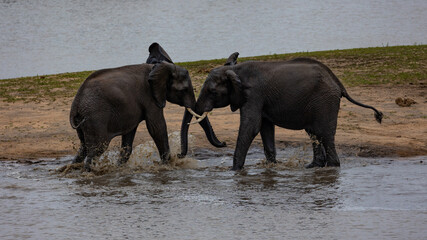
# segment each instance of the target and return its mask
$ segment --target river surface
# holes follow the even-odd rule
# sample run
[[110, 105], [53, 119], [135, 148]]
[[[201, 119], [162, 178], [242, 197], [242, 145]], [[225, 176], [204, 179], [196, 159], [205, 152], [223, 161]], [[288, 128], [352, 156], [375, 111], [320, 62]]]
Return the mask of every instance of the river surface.
[[222, 58], [227, 58], [232, 52], [239, 51], [242, 57], [249, 56], [307, 51], [398, 45], [427, 44], [427, 0], [325, 0], [321, 1], [277, 0], [250, 1], [232, 0], [160, 0], [96, 1], [76, 0], [71, 1], [53, 0], [0, 0], [0, 79], [16, 77], [99, 69], [145, 62], [148, 55], [148, 46], [153, 42], [159, 42], [175, 62]]
[[214, 151], [196, 148], [187, 159], [174, 160], [172, 165], [164, 166], [156, 164], [158, 158], [152, 145], [140, 145], [136, 147], [127, 166], [120, 168], [114, 166], [119, 152], [112, 150], [108, 151], [94, 168], [94, 173], [82, 173], [80, 169], [64, 168], [71, 162], [72, 156], [56, 159], [42, 159], [38, 161], [0, 162], [0, 239], [424, 239], [427, 235], [427, 157], [371, 159], [341, 156], [342, 168], [304, 169], [303, 164], [311, 160], [311, 149], [301, 148], [289, 148], [278, 151], [279, 164], [271, 166], [263, 162], [264, 157], [261, 149], [254, 147], [249, 152], [244, 171], [239, 173], [228, 170], [232, 164], [232, 149]]

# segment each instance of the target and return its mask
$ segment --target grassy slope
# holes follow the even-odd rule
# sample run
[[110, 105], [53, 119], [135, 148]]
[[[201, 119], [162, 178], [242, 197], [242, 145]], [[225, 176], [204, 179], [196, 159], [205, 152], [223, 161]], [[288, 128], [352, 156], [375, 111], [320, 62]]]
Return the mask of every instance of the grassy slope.
[[[278, 54], [262, 56], [239, 58], [239, 62], [254, 60], [259, 61], [271, 61], [286, 60], [297, 57], [309, 57], [314, 58], [324, 63], [331, 68], [334, 73], [341, 79], [345, 86], [352, 86], [372, 84], [425, 84], [427, 80], [427, 45], [420, 45], [416, 46], [404, 46], [386, 47], [366, 48], [342, 50], [306, 52], [287, 54]], [[20, 101], [30, 101], [53, 100], [60, 98], [74, 96], [79, 86], [92, 71], [86, 71], [84, 72], [68, 73], [31, 77], [0, 80], [0, 100], [9, 102]], [[196, 91], [197, 93], [208, 73], [213, 68], [222, 65], [226, 59], [216, 59], [191, 62], [176, 63], [179, 65], [185, 67], [189, 70]]]

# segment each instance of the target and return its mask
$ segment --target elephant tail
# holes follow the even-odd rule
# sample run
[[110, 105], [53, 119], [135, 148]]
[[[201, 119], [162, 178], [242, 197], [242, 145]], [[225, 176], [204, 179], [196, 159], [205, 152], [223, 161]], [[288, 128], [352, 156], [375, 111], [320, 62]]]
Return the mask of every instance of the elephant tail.
[[312, 64], [317, 64], [320, 66], [330, 74], [335, 82], [338, 86], [341, 91], [341, 96], [345, 97], [346, 98], [351, 102], [356, 105], [366, 108], [370, 108], [371, 109], [375, 112], [374, 115], [377, 122], [382, 123], [383, 113], [371, 106], [363, 104], [357, 101], [350, 97], [346, 90], [344, 86], [341, 82], [331, 70], [331, 69], [322, 63], [316, 60], [304, 58], [298, 58], [290, 61], [296, 62], [300, 61], [314, 63]]
[[82, 115], [77, 114], [76, 116], [70, 116], [70, 123], [73, 129], [76, 129], [82, 125], [86, 120], [86, 118], [81, 116]]
[[374, 115], [377, 122], [380, 123], [382, 122], [383, 114], [383, 113], [379, 111], [375, 108], [371, 106], [363, 104], [357, 101], [350, 97], [346, 90], [343, 87], [342, 90], [342, 96], [343, 96], [347, 99], [354, 104], [365, 108], [369, 108], [373, 110], [375, 112]]
[[87, 119], [87, 118], [80, 114], [76, 106], [78, 104], [74, 104], [73, 102], [70, 114], [70, 116], [69, 120], [72, 128], [75, 129], [76, 129], [82, 125]]
[[370, 108], [371, 109], [375, 112], [374, 115], [377, 122], [381, 124], [383, 117], [383, 113], [379, 111], [375, 108], [371, 106], [363, 104], [357, 101], [350, 97], [350, 96], [347, 92], [344, 86], [341, 82], [331, 70], [325, 65], [319, 62], [317, 63], [324, 68], [333, 78], [335, 82], [341, 90], [341, 96], [345, 97], [346, 98], [351, 102], [356, 105], [366, 108]]

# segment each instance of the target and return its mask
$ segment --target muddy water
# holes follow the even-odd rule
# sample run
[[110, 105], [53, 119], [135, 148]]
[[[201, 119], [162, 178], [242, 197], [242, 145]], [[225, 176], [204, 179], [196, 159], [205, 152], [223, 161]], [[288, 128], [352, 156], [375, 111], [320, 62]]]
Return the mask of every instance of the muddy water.
[[301, 166], [311, 159], [311, 150], [303, 148], [289, 148], [280, 150], [277, 155], [282, 162], [275, 166], [264, 164], [262, 149], [252, 148], [249, 153], [245, 171], [237, 173], [228, 170], [232, 160], [232, 149], [214, 151], [194, 149], [190, 158], [182, 160], [175, 159], [173, 164], [167, 167], [156, 164], [157, 158], [150, 144], [139, 145], [126, 168], [114, 168], [117, 152], [113, 150], [107, 153], [94, 168], [94, 173], [83, 175], [78, 167], [65, 169], [72, 157], [67, 157], [57, 160], [48, 159], [35, 162], [0, 162], [0, 239], [223, 239], [401, 239], [423, 239], [427, 234], [427, 174], [426, 157], [403, 159], [369, 159], [341, 156], [343, 168], [305, 169]]

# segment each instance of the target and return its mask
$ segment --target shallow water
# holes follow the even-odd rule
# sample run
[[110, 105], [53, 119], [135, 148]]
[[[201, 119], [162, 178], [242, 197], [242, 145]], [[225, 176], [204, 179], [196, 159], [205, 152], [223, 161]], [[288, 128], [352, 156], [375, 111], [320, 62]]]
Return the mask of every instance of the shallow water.
[[321, 1], [275, 0], [251, 1], [229, 0], [176, 0], [91, 1], [77, 0], [72, 1], [52, 0], [1, 0], [0, 5], [0, 79], [6, 78], [99, 69], [145, 62], [148, 55], [148, 46], [153, 42], [159, 42], [165, 49], [175, 62], [222, 58], [227, 58], [232, 52], [239, 51], [241, 57], [280, 53], [394, 45], [426, 44], [427, 32], [427, 0], [408, 0], [404, 1], [392, 0], [325, 0]]
[[71, 157], [33, 162], [0, 162], [0, 239], [220, 239], [311, 239], [423, 239], [427, 234], [427, 201], [426, 157], [399, 159], [370, 159], [341, 156], [342, 168], [304, 169], [303, 164], [311, 160], [310, 151], [304, 148], [289, 148], [278, 151], [279, 165], [273, 166], [264, 163], [262, 149], [254, 148], [250, 150], [246, 164], [246, 170], [240, 173], [229, 171], [232, 160], [232, 150], [228, 149], [213, 152], [205, 149], [195, 149], [187, 160], [174, 160], [173, 166], [164, 167], [156, 164], [157, 155], [152, 152], [150, 144], [137, 146], [129, 165], [122, 168], [114, 167], [116, 151], [111, 151], [94, 167], [95, 171], [103, 167], [110, 171], [84, 174], [79, 169], [61, 173], [56, 170], [70, 163]]

